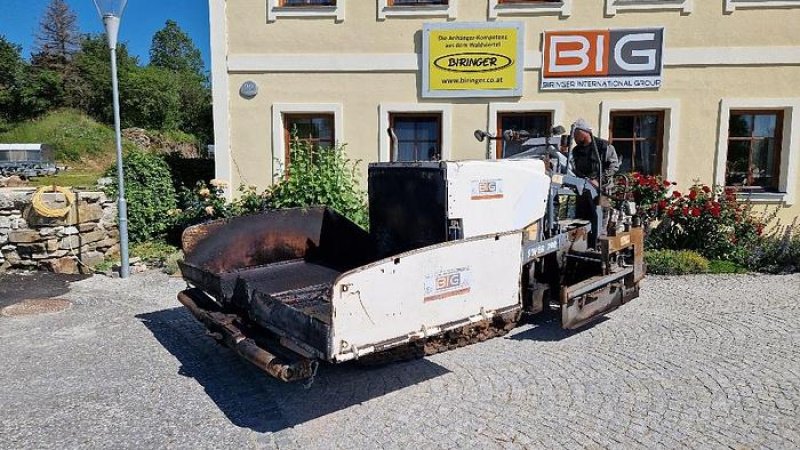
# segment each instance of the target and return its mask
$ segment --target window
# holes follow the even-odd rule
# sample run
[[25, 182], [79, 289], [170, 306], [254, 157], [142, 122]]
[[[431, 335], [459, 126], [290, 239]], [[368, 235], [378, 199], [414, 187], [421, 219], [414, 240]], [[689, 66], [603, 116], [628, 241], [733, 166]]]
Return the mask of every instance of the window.
[[681, 10], [681, 12], [687, 14], [692, 12], [693, 4], [693, 0], [606, 0], [606, 15], [615, 15], [618, 11], [629, 10]]
[[284, 114], [284, 137], [286, 145], [286, 155], [288, 158], [288, 151], [294, 132], [299, 141], [305, 142], [318, 147], [330, 147], [335, 144], [334, 121], [334, 114]]
[[396, 137], [396, 141], [391, 143], [391, 160], [396, 161], [435, 161], [441, 159], [442, 151], [441, 114], [409, 113], [390, 113], [390, 125]]
[[[552, 113], [548, 112], [504, 112], [498, 113], [497, 122], [497, 136], [502, 136], [503, 132], [509, 130], [518, 131], [523, 130], [529, 132], [532, 137], [546, 136], [552, 128]], [[522, 151], [520, 142], [506, 142], [501, 139], [497, 141], [496, 152], [496, 159], [512, 156]]]
[[737, 9], [744, 8], [767, 8], [771, 7], [778, 8], [800, 7], [800, 0], [725, 0], [725, 10], [727, 13], [731, 13]]
[[273, 22], [282, 17], [306, 18], [311, 17], [332, 17], [339, 22], [344, 20], [344, 0], [267, 0], [267, 16], [268, 22]]
[[731, 111], [729, 120], [728, 141], [725, 181], [726, 186], [736, 186], [745, 189], [772, 191], [777, 191], [780, 173], [782, 125], [783, 121], [783, 111]]
[[281, 0], [281, 6], [286, 7], [303, 7], [326, 6], [336, 6], [336, 0]]
[[384, 20], [390, 16], [421, 17], [444, 17], [455, 20], [456, 10], [455, 6], [456, 0], [378, 0], [378, 20]]
[[494, 19], [500, 16], [526, 15], [557, 14], [566, 17], [571, 14], [571, 6], [572, 0], [489, 0], [489, 18]]
[[272, 106], [272, 170], [274, 179], [279, 180], [282, 176], [289, 158], [289, 152], [292, 131], [297, 130], [297, 138], [318, 146], [333, 146], [338, 141], [344, 141], [343, 131], [342, 106], [338, 104], [291, 104], [277, 103]]
[[620, 172], [637, 172], [649, 175], [661, 175], [663, 147], [664, 121], [664, 111], [625, 111], [623, 112], [611, 112], [610, 118], [609, 141], [614, 146], [621, 161]]

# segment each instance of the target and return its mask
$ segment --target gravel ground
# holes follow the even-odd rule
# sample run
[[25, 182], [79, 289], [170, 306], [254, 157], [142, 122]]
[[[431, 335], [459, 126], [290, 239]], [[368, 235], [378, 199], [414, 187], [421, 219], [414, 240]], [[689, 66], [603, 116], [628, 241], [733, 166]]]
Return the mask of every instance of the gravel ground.
[[580, 333], [563, 333], [554, 321], [543, 319], [521, 327], [505, 337], [412, 362], [369, 369], [348, 365], [322, 366], [313, 387], [275, 382], [213, 342], [174, 298], [184, 283], [153, 271], [124, 280], [98, 277], [70, 284], [71, 292], [58, 296], [74, 301], [73, 307], [61, 313], [24, 317], [0, 317], [0, 448], [403, 448], [799, 448], [800, 440], [800, 276], [737, 276], [648, 277], [643, 284], [642, 297]]

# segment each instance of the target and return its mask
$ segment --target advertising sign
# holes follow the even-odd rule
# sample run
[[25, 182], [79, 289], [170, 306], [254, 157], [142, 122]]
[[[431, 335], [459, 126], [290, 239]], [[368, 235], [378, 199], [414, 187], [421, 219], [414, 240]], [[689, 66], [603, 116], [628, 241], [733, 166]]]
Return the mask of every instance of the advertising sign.
[[621, 29], [545, 32], [544, 36], [541, 90], [618, 89], [658, 89], [662, 84], [664, 33], [663, 28], [647, 28], [645, 29]]
[[508, 22], [500, 23], [453, 23], [425, 24], [423, 28], [423, 59], [422, 64], [423, 97], [457, 97], [522, 96], [522, 88], [524, 57], [524, 29], [522, 23]]
[[426, 275], [424, 282], [424, 303], [429, 302], [469, 293], [470, 289], [471, 273], [469, 266]]

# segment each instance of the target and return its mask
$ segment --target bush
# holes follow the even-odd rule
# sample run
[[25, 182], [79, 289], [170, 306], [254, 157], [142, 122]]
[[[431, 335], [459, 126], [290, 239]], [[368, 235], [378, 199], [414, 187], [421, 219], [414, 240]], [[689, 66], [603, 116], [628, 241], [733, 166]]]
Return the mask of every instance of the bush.
[[709, 261], [697, 252], [691, 251], [661, 250], [651, 250], [645, 252], [645, 258], [648, 273], [663, 275], [680, 275], [706, 273], [709, 269]]
[[290, 146], [290, 161], [283, 179], [267, 191], [267, 202], [270, 208], [284, 208], [323, 205], [330, 207], [364, 228], [368, 227], [368, 213], [365, 194], [358, 184], [357, 162], [347, 159], [345, 155], [345, 145], [337, 145], [333, 147], [315, 147], [294, 137]]
[[748, 269], [736, 263], [731, 261], [719, 260], [711, 260], [709, 263], [708, 273], [717, 274], [734, 274], [747, 273]]
[[768, 234], [763, 237], [754, 247], [747, 259], [747, 266], [751, 269], [757, 271], [776, 274], [781, 273], [791, 273], [800, 271], [800, 227], [796, 218], [791, 225], [783, 227], [778, 225]]
[[[142, 242], [163, 237], [173, 222], [172, 213], [176, 207], [176, 195], [168, 166], [160, 156], [142, 151], [133, 150], [124, 155], [123, 164], [128, 212], [129, 234], [131, 242]], [[107, 193], [113, 197], [117, 197], [116, 184], [107, 186]], [[112, 177], [116, 175], [116, 167], [111, 167], [105, 175]]]

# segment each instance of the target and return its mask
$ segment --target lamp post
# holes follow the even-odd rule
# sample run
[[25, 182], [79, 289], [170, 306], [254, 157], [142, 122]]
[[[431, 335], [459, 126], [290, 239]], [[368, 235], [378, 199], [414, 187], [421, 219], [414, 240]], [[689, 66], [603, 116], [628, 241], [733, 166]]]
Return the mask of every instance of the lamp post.
[[130, 276], [128, 245], [128, 233], [127, 206], [125, 196], [121, 138], [121, 132], [116, 51], [120, 21], [127, 2], [127, 0], [93, 0], [105, 27], [108, 44], [110, 49], [114, 118], [116, 142], [117, 173], [118, 179], [118, 226], [119, 230], [121, 263], [120, 274], [121, 278], [126, 278]]

